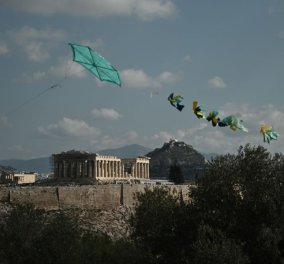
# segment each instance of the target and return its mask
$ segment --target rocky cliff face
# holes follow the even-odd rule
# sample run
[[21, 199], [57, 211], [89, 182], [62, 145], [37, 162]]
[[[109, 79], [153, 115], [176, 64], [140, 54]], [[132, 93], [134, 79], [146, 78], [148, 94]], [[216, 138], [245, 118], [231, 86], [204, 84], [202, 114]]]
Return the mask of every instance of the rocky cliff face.
[[191, 145], [175, 140], [170, 140], [169, 142], [164, 144], [161, 148], [158, 148], [151, 152], [145, 155], [151, 158], [150, 163], [150, 178], [156, 178], [167, 179], [169, 175], [169, 169], [171, 165], [176, 165], [180, 166], [185, 180], [190, 180], [194, 179], [197, 175], [201, 175], [203, 173], [203, 169], [205, 165], [205, 160], [204, 156], [194, 149]]

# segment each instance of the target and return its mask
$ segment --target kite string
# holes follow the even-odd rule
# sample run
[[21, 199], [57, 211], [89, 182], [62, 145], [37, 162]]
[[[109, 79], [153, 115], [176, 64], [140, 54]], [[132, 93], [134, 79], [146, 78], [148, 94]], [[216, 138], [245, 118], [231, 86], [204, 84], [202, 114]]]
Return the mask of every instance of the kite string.
[[6, 116], [9, 116], [23, 107], [32, 101], [36, 99], [47, 92], [48, 90], [53, 89], [57, 87], [61, 87], [59, 83], [57, 83], [53, 85], [44, 90], [32, 97], [23, 102], [22, 104], [18, 105], [18, 106], [7, 113]]
[[42, 91], [34, 96], [28, 99], [13, 109], [9, 111], [6, 115], [7, 116], [9, 116], [23, 107], [29, 103], [36, 99], [50, 90], [58, 87], [62, 87], [62, 83], [69, 77], [70, 77], [69, 72], [71, 68], [71, 63], [68, 63], [69, 61], [68, 57], [70, 52], [71, 51], [67, 51], [66, 54], [65, 59], [66, 57], [66, 62], [64, 68], [64, 77], [58, 80], [60, 81], [56, 82], [52, 85], [46, 89]]

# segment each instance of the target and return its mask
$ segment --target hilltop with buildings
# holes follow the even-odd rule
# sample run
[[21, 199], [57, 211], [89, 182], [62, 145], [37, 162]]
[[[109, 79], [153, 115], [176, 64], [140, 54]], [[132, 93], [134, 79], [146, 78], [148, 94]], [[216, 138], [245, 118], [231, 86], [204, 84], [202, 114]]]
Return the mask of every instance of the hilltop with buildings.
[[191, 180], [203, 173], [203, 170], [206, 162], [205, 157], [191, 146], [184, 142], [173, 139], [169, 140], [171, 141], [165, 143], [161, 148], [157, 148], [151, 152], [146, 155], [151, 158], [150, 167], [150, 174], [152, 178], [157, 178], [166, 179], [169, 175], [169, 170], [172, 165], [180, 167], [185, 180]]

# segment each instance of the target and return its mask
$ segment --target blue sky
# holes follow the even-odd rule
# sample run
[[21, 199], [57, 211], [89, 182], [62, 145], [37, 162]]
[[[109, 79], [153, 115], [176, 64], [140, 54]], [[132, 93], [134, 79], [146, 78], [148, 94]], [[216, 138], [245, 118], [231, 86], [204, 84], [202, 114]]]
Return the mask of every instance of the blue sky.
[[[72, 0], [0, 0], [0, 75], [1, 83], [0, 112], [0, 159], [17, 158], [25, 159], [45, 156], [71, 149], [85, 150], [95, 152], [101, 149], [114, 148], [133, 143], [153, 148], [159, 147], [171, 138], [175, 138], [193, 146], [197, 151], [220, 153], [235, 152], [239, 146], [247, 143], [266, 146], [271, 152], [283, 152], [284, 116], [284, 0], [215, 0], [82, 0], [78, 1]], [[88, 45], [103, 55], [119, 70], [123, 87], [100, 81], [72, 60], [72, 55], [68, 42]], [[207, 110], [218, 109], [222, 118], [231, 114], [240, 114], [249, 133], [240, 131], [232, 132], [229, 128], [213, 127], [206, 120], [198, 120], [191, 111], [192, 100], [198, 100]], [[259, 130], [260, 123], [269, 123], [280, 133], [279, 140], [268, 145], [263, 143]], [[171, 92], [180, 93], [184, 98], [185, 109], [180, 113], [166, 101]], [[54, 84], [60, 84], [53, 89], [46, 90]]]

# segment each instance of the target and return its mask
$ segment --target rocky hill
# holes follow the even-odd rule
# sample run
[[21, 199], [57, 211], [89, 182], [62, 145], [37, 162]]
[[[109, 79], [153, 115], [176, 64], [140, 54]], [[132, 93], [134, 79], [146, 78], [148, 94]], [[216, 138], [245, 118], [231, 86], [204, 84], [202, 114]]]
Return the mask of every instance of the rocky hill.
[[191, 145], [175, 140], [170, 140], [169, 142], [164, 144], [161, 148], [158, 148], [151, 152], [145, 155], [151, 158], [150, 165], [150, 174], [151, 178], [167, 179], [169, 175], [169, 169], [171, 165], [178, 165], [181, 169], [185, 180], [192, 180], [198, 175], [203, 174], [203, 169], [205, 165], [205, 160], [204, 156], [194, 149]]

